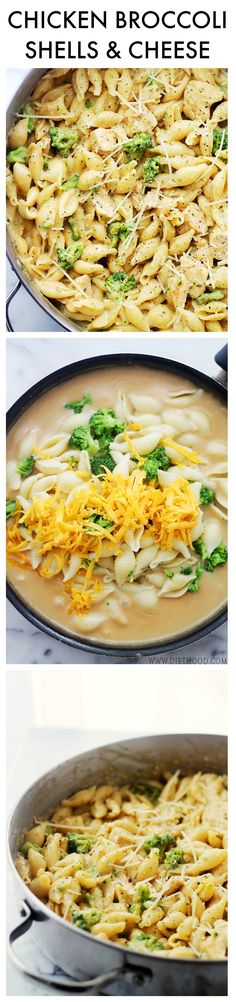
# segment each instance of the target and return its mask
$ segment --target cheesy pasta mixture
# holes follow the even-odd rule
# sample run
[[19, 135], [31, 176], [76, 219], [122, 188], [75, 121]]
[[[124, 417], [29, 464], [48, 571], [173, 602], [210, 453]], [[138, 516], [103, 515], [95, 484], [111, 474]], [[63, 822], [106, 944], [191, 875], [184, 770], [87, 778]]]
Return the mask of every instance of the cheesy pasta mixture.
[[17, 871], [35, 895], [46, 903], [51, 910], [75, 926], [100, 938], [142, 952], [158, 953], [163, 950], [168, 957], [212, 959], [224, 959], [227, 948], [227, 919], [226, 778], [210, 773], [182, 776], [177, 772], [161, 781], [138, 782], [120, 789], [112, 785], [92, 786], [64, 799], [48, 821], [37, 821], [26, 834], [16, 860]]
[[[35, 441], [35, 429], [31, 429], [21, 441], [18, 457], [7, 462], [7, 484], [10, 495], [6, 503], [8, 560], [23, 569], [32, 568], [46, 581], [58, 577], [62, 579], [71, 623], [80, 632], [93, 632], [109, 619], [126, 625], [132, 603], [143, 609], [152, 612], [161, 598], [180, 599], [188, 592], [196, 593], [201, 586], [202, 575], [219, 574], [219, 566], [227, 562], [227, 551], [224, 540], [227, 511], [227, 472], [226, 443], [209, 439], [210, 421], [202, 403], [203, 390], [180, 386], [179, 390], [170, 391], [164, 398], [117, 392], [116, 410], [104, 407], [94, 410], [90, 393], [65, 404], [56, 433]], [[200, 432], [203, 449], [201, 453], [193, 448]]]
[[19, 112], [8, 136], [7, 167], [7, 215], [10, 238], [25, 272], [46, 299], [53, 300], [71, 322], [94, 331], [169, 331], [215, 332], [227, 329], [227, 72], [222, 69], [81, 69], [75, 70], [51, 70], [41, 78], [28, 102]]

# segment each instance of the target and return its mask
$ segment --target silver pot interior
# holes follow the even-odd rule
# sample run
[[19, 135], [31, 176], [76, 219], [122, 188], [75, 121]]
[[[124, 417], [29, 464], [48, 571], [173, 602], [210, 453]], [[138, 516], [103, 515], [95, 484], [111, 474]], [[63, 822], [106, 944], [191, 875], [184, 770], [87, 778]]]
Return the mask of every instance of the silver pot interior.
[[34, 817], [41, 818], [48, 817], [63, 798], [72, 794], [77, 789], [110, 782], [120, 785], [135, 779], [159, 778], [165, 770], [173, 772], [178, 769], [186, 773], [198, 771], [213, 771], [225, 773], [227, 765], [227, 747], [226, 738], [220, 736], [184, 735], [166, 735], [155, 737], [142, 737], [103, 746], [97, 749], [79, 755], [60, 764], [35, 782], [20, 800], [12, 816], [9, 829], [9, 845], [13, 861], [24, 829], [31, 825]]

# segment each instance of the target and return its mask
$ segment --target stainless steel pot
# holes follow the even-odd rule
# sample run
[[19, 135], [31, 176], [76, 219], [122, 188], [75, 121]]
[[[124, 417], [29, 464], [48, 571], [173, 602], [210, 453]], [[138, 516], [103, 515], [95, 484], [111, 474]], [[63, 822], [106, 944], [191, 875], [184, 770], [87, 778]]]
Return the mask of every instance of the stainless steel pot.
[[[161, 371], [172, 372], [190, 380], [197, 386], [213, 393], [226, 404], [227, 396], [226, 389], [218, 382], [195, 369], [178, 362], [156, 356], [143, 355], [136, 353], [106, 355], [87, 359], [66, 366], [43, 378], [19, 398], [8, 411], [7, 418], [7, 431], [11, 428], [28, 407], [51, 388], [67, 380], [85, 372], [97, 371], [102, 373], [104, 378], [109, 378], [109, 368], [117, 365], [132, 368], [136, 365]], [[155, 642], [125, 646], [82, 638], [53, 625], [42, 615], [33, 611], [21, 598], [12, 586], [7, 584], [7, 597], [20, 613], [28, 619], [35, 627], [39, 628], [56, 639], [75, 647], [97, 655], [111, 655], [116, 658], [120, 653], [122, 658], [149, 655], [153, 655], [176, 650], [209, 634], [224, 623], [227, 617], [227, 606], [218, 613], [212, 615], [206, 623], [194, 629], [189, 629], [177, 637], [163, 643]]]
[[[104, 746], [77, 756], [59, 765], [35, 782], [19, 801], [12, 814], [9, 825], [8, 838], [9, 851], [17, 898], [24, 920], [10, 935], [11, 957], [25, 973], [36, 976], [17, 960], [12, 945], [30, 926], [36, 944], [50, 960], [62, 970], [62, 975], [55, 980], [45, 976], [45, 981], [86, 993], [87, 987], [92, 995], [100, 988], [113, 995], [213, 995], [218, 997], [227, 993], [227, 961], [178, 960], [165, 958], [162, 954], [145, 956], [108, 942], [103, 942], [83, 931], [77, 929], [53, 913], [33, 895], [17, 872], [14, 862], [24, 829], [32, 825], [34, 817], [48, 817], [61, 799], [71, 795], [76, 789], [95, 784], [114, 783], [119, 785], [139, 779], [145, 780], [162, 775], [165, 770], [173, 771], [178, 768], [185, 773], [201, 771], [215, 771], [220, 774], [227, 771], [227, 739], [221, 736], [181, 734], [143, 737]], [[63, 980], [63, 972], [69, 976], [70, 982]]]
[[[9, 312], [10, 304], [22, 285], [23, 285], [34, 300], [46, 313], [49, 317], [54, 319], [57, 322], [60, 329], [76, 332], [86, 330], [86, 325], [81, 324], [74, 322], [57, 308], [52, 302], [42, 295], [28, 276], [20, 261], [17, 257], [16, 250], [11, 242], [7, 231], [6, 239], [7, 255], [12, 268], [16, 275], [17, 279], [13, 289], [7, 298], [6, 307], [6, 325], [8, 331], [13, 331]], [[25, 103], [34, 90], [41, 76], [45, 75], [45, 68], [42, 70], [33, 70], [27, 75], [20, 86], [17, 90], [7, 109], [6, 122], [7, 136], [12, 126], [16, 115]]]

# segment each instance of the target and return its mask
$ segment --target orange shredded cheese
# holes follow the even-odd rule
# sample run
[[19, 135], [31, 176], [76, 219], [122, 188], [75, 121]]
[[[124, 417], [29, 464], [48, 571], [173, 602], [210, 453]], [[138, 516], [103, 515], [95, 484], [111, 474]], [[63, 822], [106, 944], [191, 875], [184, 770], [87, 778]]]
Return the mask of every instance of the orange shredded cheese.
[[170, 447], [174, 449], [190, 461], [195, 464], [199, 464], [201, 461], [201, 457], [194, 450], [190, 450], [180, 445], [170, 438], [167, 437], [162, 439], [162, 444], [165, 446]]
[[[27, 512], [18, 512], [8, 530], [7, 552], [10, 560], [25, 558], [25, 551], [35, 547], [42, 558], [37, 572], [47, 579], [58, 575], [74, 553], [82, 559], [83, 565], [79, 570], [79, 582], [74, 578], [68, 581], [64, 588], [71, 594], [71, 602], [68, 611], [75, 609], [82, 615], [88, 610], [102, 585], [100, 581], [94, 574], [94, 569], [105, 549], [106, 555], [119, 553], [130, 528], [134, 533], [142, 527], [161, 548], [172, 549], [174, 537], [191, 546], [191, 532], [197, 521], [199, 510], [199, 503], [187, 480], [180, 477], [176, 482], [163, 487], [146, 482], [144, 473], [138, 467], [128, 476], [107, 470], [103, 481], [92, 475], [81, 491], [75, 488], [68, 500], [55, 487], [46, 498], [35, 495]], [[99, 515], [113, 524], [109, 527], [93, 522], [92, 518]], [[22, 522], [27, 529], [32, 541], [22, 539], [20, 529]]]

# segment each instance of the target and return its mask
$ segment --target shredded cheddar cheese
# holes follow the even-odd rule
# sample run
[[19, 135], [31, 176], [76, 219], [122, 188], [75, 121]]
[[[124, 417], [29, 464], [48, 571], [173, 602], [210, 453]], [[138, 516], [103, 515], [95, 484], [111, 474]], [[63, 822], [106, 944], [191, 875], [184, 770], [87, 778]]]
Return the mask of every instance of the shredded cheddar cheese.
[[179, 453], [186, 459], [188, 459], [192, 463], [198, 465], [201, 461], [201, 457], [194, 450], [190, 450], [180, 445], [170, 438], [168, 437], [162, 439], [162, 444], [165, 446], [170, 447], [174, 449]]
[[[138, 468], [127, 476], [107, 470], [103, 481], [92, 475], [89, 482], [73, 490], [67, 500], [56, 488], [46, 497], [34, 496], [28, 510], [24, 513], [18, 512], [7, 531], [7, 550], [10, 561], [25, 562], [30, 566], [29, 551], [35, 548], [42, 558], [39, 570], [40, 575], [49, 579], [61, 573], [64, 563], [76, 554], [83, 561], [79, 572], [84, 586], [77, 585], [75, 578], [64, 586], [71, 596], [71, 602], [68, 611], [75, 609], [82, 615], [88, 611], [102, 586], [101, 582], [94, 573], [94, 568], [103, 554], [119, 555], [122, 546], [126, 541], [129, 530], [136, 532], [141, 528], [148, 531], [158, 545], [166, 549], [171, 549], [175, 538], [191, 546], [191, 533], [198, 519], [199, 504], [188, 481], [180, 477], [177, 481], [165, 487], [155, 486], [146, 482], [144, 473]], [[92, 520], [94, 516], [100, 516], [112, 524], [107, 526]], [[22, 539], [20, 528], [24, 524], [27, 538]]]

